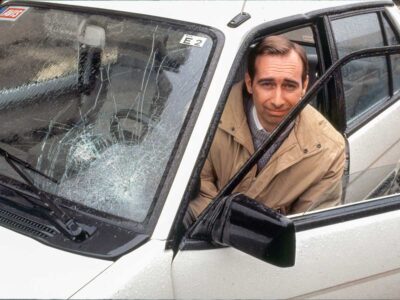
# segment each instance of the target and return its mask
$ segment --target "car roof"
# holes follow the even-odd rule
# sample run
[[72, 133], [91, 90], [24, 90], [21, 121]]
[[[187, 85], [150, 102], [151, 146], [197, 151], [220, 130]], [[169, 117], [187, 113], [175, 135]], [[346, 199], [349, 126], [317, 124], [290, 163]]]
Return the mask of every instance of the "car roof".
[[[240, 13], [243, 5], [243, 1], [92, 1], [67, 1], [53, 0], [37, 1], [32, 2], [46, 2], [89, 7], [128, 12], [155, 16], [205, 25], [225, 31], [234, 29], [228, 27], [227, 24], [233, 17]], [[328, 0], [322, 1], [314, 0], [302, 1], [298, 0], [294, 1], [282, 1], [271, 0], [267, 1], [246, 1], [244, 11], [250, 14], [251, 18], [242, 25], [242, 30], [248, 30], [261, 23], [267, 22], [296, 15], [306, 14], [315, 11], [356, 4], [365, 5], [369, 3], [386, 4], [391, 3], [391, 1], [385, 0], [375, 0], [371, 1], [359, 0]], [[8, 3], [14, 2], [11, 0]]]

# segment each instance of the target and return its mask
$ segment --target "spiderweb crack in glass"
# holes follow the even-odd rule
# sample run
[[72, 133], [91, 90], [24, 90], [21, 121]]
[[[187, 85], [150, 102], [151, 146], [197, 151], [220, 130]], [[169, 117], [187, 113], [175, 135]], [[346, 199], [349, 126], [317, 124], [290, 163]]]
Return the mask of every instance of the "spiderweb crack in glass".
[[[173, 146], [174, 140], [169, 138], [170, 134], [178, 129], [180, 124], [158, 124], [153, 131], [153, 136], [146, 140], [139, 146], [120, 143], [113, 144], [108, 147], [108, 142], [101, 136], [88, 131], [78, 136], [71, 134], [71, 140], [65, 139], [62, 143], [55, 145], [53, 162], [56, 161], [61, 149], [70, 144], [66, 167], [59, 186], [41, 180], [42, 187], [58, 195], [80, 202], [89, 206], [114, 213], [119, 216], [132, 218], [141, 222], [145, 217], [154, 195], [154, 188], [158, 183], [161, 176], [160, 172], [165, 166], [166, 160], [163, 158]], [[52, 162], [49, 173], [51, 174], [56, 165]]]

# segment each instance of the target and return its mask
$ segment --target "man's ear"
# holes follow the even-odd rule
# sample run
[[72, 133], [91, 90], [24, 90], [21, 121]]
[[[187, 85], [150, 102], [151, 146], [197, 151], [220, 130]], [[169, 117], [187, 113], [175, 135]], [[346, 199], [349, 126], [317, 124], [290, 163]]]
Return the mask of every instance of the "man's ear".
[[306, 79], [303, 84], [302, 94], [302, 98], [304, 96], [307, 90], [308, 85], [309, 81], [309, 77], [307, 74]]
[[250, 94], [252, 94], [252, 81], [249, 74], [248, 73], [247, 71], [245, 74], [245, 81], [247, 92]]

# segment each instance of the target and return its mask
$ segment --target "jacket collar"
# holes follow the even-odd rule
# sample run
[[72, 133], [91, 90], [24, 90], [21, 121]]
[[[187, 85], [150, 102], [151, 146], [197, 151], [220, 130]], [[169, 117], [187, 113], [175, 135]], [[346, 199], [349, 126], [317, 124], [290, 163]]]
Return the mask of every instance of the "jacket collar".
[[233, 86], [230, 93], [224, 110], [220, 121], [219, 128], [233, 136], [236, 141], [245, 147], [250, 154], [254, 152], [254, 148], [250, 130], [248, 125], [247, 118], [245, 111], [243, 95], [243, 80]]

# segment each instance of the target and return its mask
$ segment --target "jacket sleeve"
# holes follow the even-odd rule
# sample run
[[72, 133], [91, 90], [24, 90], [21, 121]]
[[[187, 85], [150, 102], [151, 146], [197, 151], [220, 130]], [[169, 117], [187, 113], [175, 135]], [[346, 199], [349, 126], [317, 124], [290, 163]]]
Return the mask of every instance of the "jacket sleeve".
[[344, 144], [337, 152], [332, 154], [333, 158], [329, 167], [321, 179], [305, 191], [293, 204], [290, 210], [290, 213], [297, 213], [326, 208], [338, 205], [341, 203], [342, 193], [342, 177], [344, 172], [345, 162], [345, 157]]
[[196, 219], [200, 214], [211, 202], [213, 198], [217, 195], [218, 191], [216, 184], [216, 177], [214, 167], [211, 159], [209, 154], [206, 160], [205, 164], [201, 172], [200, 179], [200, 192], [195, 199], [191, 201], [189, 207]]

